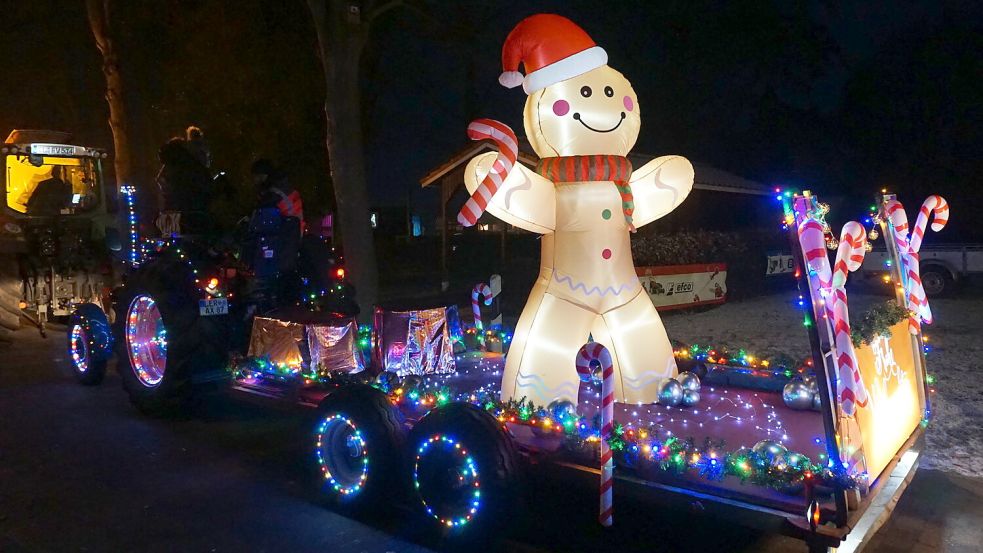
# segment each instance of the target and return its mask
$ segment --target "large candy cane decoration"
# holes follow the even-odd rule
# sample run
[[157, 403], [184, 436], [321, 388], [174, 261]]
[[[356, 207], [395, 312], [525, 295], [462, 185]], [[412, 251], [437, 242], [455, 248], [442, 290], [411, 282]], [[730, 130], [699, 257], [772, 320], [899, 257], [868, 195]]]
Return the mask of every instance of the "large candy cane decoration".
[[489, 172], [465, 203], [458, 215], [457, 219], [459, 223], [466, 227], [473, 226], [481, 216], [515, 164], [518, 153], [517, 138], [513, 131], [506, 124], [490, 119], [477, 119], [468, 126], [468, 137], [473, 140], [491, 139], [500, 151]]
[[907, 216], [901, 203], [896, 200], [889, 201], [886, 205], [886, 212], [901, 263], [902, 280], [909, 314], [909, 331], [913, 334], [918, 334], [921, 329], [921, 321], [931, 325], [933, 318], [924, 290], [920, 276], [920, 263], [919, 252], [930, 214], [934, 214], [932, 228], [935, 232], [942, 230], [948, 221], [949, 207], [945, 199], [937, 195], [932, 195], [923, 203], [914, 227], [909, 238]]
[[484, 348], [484, 331], [481, 316], [479, 298], [483, 298], [484, 305], [490, 305], [492, 301], [492, 293], [490, 287], [484, 283], [479, 283], [474, 286], [471, 295], [471, 303], [478, 343]]
[[[949, 206], [945, 199], [938, 195], [931, 195], [922, 203], [909, 243], [911, 254], [918, 259], [922, 241], [930, 216], [934, 215], [931, 227], [933, 231], [938, 232], [942, 230], [947, 223], [949, 215]], [[926, 297], [921, 305], [921, 318], [927, 324], [931, 324], [934, 319]]]
[[848, 272], [856, 271], [862, 264], [866, 250], [866, 236], [864, 227], [853, 220], [843, 226], [832, 277], [832, 302], [834, 337], [836, 342], [838, 377], [837, 391], [844, 414], [851, 416], [855, 411], [855, 405], [865, 407], [868, 401], [867, 394], [860, 373], [852, 341], [849, 321], [848, 302], [845, 286]]
[[614, 467], [613, 456], [608, 441], [613, 432], [614, 418], [614, 393], [613, 362], [610, 353], [606, 347], [596, 342], [591, 342], [584, 345], [579, 351], [576, 358], [576, 368], [581, 380], [587, 382], [591, 379], [590, 362], [597, 361], [601, 365], [603, 377], [601, 391], [602, 398], [601, 409], [600, 460], [601, 467], [600, 484], [599, 523], [606, 528], [612, 525], [613, 517], [612, 497], [613, 493], [613, 471]]
[[798, 231], [806, 263], [819, 282], [820, 293], [824, 298], [824, 312], [833, 330], [833, 344], [836, 354], [837, 393], [843, 414], [853, 416], [857, 405], [864, 407], [867, 403], [867, 394], [861, 378], [850, 334], [848, 303], [845, 287], [847, 273], [856, 270], [863, 261], [866, 239], [862, 225], [851, 221], [845, 225], [841, 234], [841, 241], [836, 258], [835, 270], [831, 269], [827, 255], [822, 224], [810, 217], [800, 224]]

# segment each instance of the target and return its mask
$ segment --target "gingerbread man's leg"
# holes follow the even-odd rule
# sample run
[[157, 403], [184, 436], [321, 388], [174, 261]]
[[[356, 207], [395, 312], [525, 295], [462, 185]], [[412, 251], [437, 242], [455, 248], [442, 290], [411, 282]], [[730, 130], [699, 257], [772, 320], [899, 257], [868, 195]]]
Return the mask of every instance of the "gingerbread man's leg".
[[561, 399], [577, 403], [580, 382], [576, 372], [575, 364], [577, 352], [588, 339], [590, 327], [597, 315], [593, 312], [534, 288], [517, 326], [507, 358], [502, 384], [502, 400], [525, 398], [539, 405], [547, 405], [554, 400]]
[[638, 294], [626, 304], [604, 313], [591, 329], [594, 339], [608, 346], [614, 359], [616, 397], [620, 402], [642, 404], [657, 402], [659, 386], [664, 379], [674, 377], [678, 374], [671, 345], [660, 317], [644, 290], [640, 290]]

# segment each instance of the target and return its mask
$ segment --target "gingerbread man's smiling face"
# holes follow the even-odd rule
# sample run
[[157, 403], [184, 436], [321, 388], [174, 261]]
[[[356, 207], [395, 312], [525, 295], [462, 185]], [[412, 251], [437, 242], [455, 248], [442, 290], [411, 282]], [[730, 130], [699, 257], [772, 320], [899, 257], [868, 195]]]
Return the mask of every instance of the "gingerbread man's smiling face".
[[540, 157], [587, 155], [611, 155], [626, 156], [636, 142], [640, 125], [640, 118], [637, 97], [628, 80], [618, 71], [604, 65], [581, 75], [565, 80], [533, 93], [527, 99], [524, 114], [524, 128], [533, 148]]

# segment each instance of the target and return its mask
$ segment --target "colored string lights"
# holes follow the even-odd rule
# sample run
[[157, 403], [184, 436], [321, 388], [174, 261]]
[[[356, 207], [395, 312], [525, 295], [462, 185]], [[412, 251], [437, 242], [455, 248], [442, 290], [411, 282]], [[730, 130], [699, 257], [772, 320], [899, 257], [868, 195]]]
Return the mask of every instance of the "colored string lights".
[[87, 334], [82, 325], [77, 324], [72, 327], [70, 335], [70, 348], [73, 364], [80, 373], [85, 373], [88, 369], [89, 347]]
[[157, 387], [163, 379], [166, 367], [167, 336], [162, 318], [153, 298], [147, 295], [139, 295], [132, 301], [128, 311], [125, 338], [131, 366], [139, 381], [146, 387]]
[[[450, 528], [463, 526], [472, 520], [479, 509], [481, 495], [479, 474], [475, 460], [460, 443], [445, 435], [437, 434], [424, 441], [417, 450], [413, 471], [414, 487], [426, 511], [442, 525]], [[448, 455], [452, 458], [451, 474], [456, 471], [457, 480], [450, 485], [458, 491], [456, 501], [451, 501], [454, 505], [438, 505], [430, 484], [421, 485], [421, 477], [423, 473], [437, 473], [434, 477], [447, 486], [445, 465], [439, 462]], [[426, 466], [431, 463], [440, 467], [435, 469]]]
[[351, 420], [339, 414], [332, 414], [324, 417], [317, 428], [315, 454], [322, 475], [332, 490], [344, 496], [351, 496], [358, 493], [363, 488], [368, 477], [369, 467], [369, 459], [365, 441], [361, 433]]
[[136, 213], [135, 200], [136, 188], [131, 185], [122, 185], [120, 191], [126, 200], [129, 241], [129, 262], [133, 267], [137, 267], [141, 262], [141, 249], [139, 245], [139, 231]]

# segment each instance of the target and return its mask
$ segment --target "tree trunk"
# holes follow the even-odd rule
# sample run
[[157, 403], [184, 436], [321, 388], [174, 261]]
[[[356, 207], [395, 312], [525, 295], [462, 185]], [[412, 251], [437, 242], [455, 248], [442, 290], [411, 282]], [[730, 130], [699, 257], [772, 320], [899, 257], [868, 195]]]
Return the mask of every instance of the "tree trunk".
[[109, 120], [114, 142], [114, 164], [117, 186], [124, 184], [132, 184], [132, 173], [130, 144], [127, 130], [122, 78], [119, 69], [119, 60], [112, 39], [110, 21], [110, 0], [86, 0], [88, 17], [92, 33], [103, 60], [102, 70], [106, 79], [106, 98], [109, 108]]
[[346, 267], [355, 288], [363, 319], [370, 318], [378, 296], [378, 271], [370, 219], [363, 147], [362, 120], [359, 83], [359, 70], [361, 54], [368, 35], [369, 22], [371, 18], [363, 4], [338, 0], [308, 0], [318, 38], [326, 85], [325, 113], [327, 123], [326, 142]]

